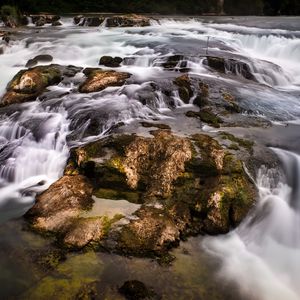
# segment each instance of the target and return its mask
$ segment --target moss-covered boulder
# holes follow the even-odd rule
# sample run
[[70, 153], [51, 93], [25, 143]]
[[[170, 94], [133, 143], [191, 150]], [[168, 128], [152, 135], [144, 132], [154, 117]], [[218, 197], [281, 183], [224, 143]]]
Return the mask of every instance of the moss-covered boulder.
[[131, 75], [131, 74], [123, 72], [110, 71], [106, 71], [101, 69], [96, 69], [88, 68], [84, 70], [84, 73], [87, 77], [86, 81], [79, 86], [79, 91], [82, 93], [88, 93], [97, 92], [103, 90], [108, 87], [117, 86], [122, 86], [125, 82]]
[[38, 96], [42, 94], [47, 87], [59, 83], [62, 79], [62, 73], [60, 68], [56, 65], [50, 65], [48, 66], [40, 66], [26, 70], [22, 70], [19, 72], [17, 74], [8, 85], [6, 94], [3, 97], [1, 101], [1, 105], [4, 106], [16, 103], [20, 103], [35, 100]]
[[[204, 233], [215, 234], [226, 233], [243, 219], [255, 201], [255, 188], [248, 178], [241, 161], [225, 148], [221, 146], [217, 140], [207, 135], [199, 134], [189, 138], [176, 136], [169, 130], [152, 131], [153, 138], [134, 135], [118, 135], [109, 137], [72, 150], [71, 155], [63, 178], [50, 187], [48, 191], [39, 196], [36, 204], [28, 214], [33, 228], [37, 230], [54, 232], [61, 243], [69, 249], [81, 249], [89, 246], [95, 249], [103, 249], [128, 255], [145, 256], [164, 256], [170, 248], [178, 245], [181, 239], [190, 235]], [[105, 209], [110, 204], [110, 211]], [[124, 211], [124, 202], [127, 207]]]

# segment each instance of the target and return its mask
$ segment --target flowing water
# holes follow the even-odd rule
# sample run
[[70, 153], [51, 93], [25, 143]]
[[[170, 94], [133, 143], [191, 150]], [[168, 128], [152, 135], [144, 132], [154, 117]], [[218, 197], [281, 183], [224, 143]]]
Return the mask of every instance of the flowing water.
[[[76, 86], [84, 75], [80, 72], [73, 78], [62, 81], [57, 87], [50, 87], [44, 97], [33, 102], [0, 109], [0, 222], [4, 223], [10, 219], [22, 216], [34, 202], [34, 198], [62, 175], [71, 147], [105, 136], [121, 123], [128, 125], [139, 120], [175, 121], [181, 109], [192, 108], [193, 104], [184, 104], [175, 92], [166, 99], [159, 86], [153, 91], [153, 82], [166, 80], [178, 75], [163, 69], [161, 65], [169, 55], [179, 54], [183, 56], [190, 73], [203, 79], [220, 81], [228, 90], [235, 90], [241, 107], [280, 126], [283, 141], [287, 131], [294, 127], [290, 140], [285, 141], [284, 148], [289, 149], [289, 144], [299, 137], [300, 99], [300, 23], [297, 18], [224, 18], [199, 19], [167, 18], [152, 22], [151, 27], [139, 28], [94, 28], [74, 26], [70, 18], [64, 18], [62, 28], [45, 27], [36, 29], [32, 25], [21, 29], [9, 45], [2, 43], [3, 52], [0, 56], [0, 95], [4, 94], [6, 85], [19, 70], [23, 69], [28, 60], [40, 54], [50, 54], [56, 64], [84, 67], [96, 67], [102, 55], [120, 56], [126, 59], [117, 70], [133, 73], [133, 80], [123, 87], [109, 88], [101, 92], [82, 95], [76, 90]], [[279, 170], [269, 170], [262, 166], [256, 178], [259, 197], [257, 206], [243, 223], [234, 231], [222, 237], [208, 238], [201, 242], [198, 251], [205, 250], [220, 263], [219, 276], [237, 287], [234, 294], [251, 299], [285, 299], [289, 300], [300, 299], [300, 289], [297, 281], [300, 277], [300, 189], [299, 185], [300, 159], [299, 154], [276, 148], [273, 153], [282, 161], [284, 174], [278, 175]], [[206, 54], [239, 60], [247, 63], [254, 80], [246, 80], [238, 66], [233, 72], [230, 62], [226, 67], [226, 75], [221, 75], [208, 69], [203, 62]], [[154, 95], [153, 100], [146, 103], [140, 102], [140, 95], [150, 92]], [[265, 144], [272, 139], [266, 131]], [[176, 294], [183, 288], [179, 286]], [[196, 258], [192, 264], [197, 264]]]

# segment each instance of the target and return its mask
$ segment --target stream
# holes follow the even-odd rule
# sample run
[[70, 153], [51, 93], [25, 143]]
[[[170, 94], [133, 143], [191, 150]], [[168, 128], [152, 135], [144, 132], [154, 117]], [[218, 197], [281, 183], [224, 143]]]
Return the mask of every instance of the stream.
[[[150, 27], [134, 28], [78, 27], [74, 25], [71, 18], [65, 17], [60, 28], [47, 27], [37, 28], [31, 25], [19, 29], [9, 44], [2, 43], [3, 52], [0, 56], [0, 95], [4, 94], [6, 86], [16, 73], [24, 68], [28, 60], [42, 54], [50, 54], [54, 59], [50, 63], [83, 67], [96, 67], [102, 55], [119, 56], [125, 59], [117, 70], [132, 73], [135, 80], [121, 87], [110, 87], [100, 92], [83, 95], [75, 91], [75, 86], [85, 76], [81, 72], [55, 86], [49, 87], [44, 96], [36, 101], [0, 108], [0, 254], [0, 299], [26, 299], [26, 292], [38, 284], [43, 288], [43, 281], [58, 280], [58, 286], [62, 286], [62, 278], [69, 278], [71, 283], [88, 282], [87, 278], [97, 279], [104, 292], [98, 299], [123, 299], [112, 289], [130, 277], [146, 281], [156, 288], [164, 299], [206, 299], [293, 300], [300, 299], [300, 290], [298, 282], [300, 275], [300, 24], [299, 18], [284, 18], [243, 17], [163, 18], [153, 20]], [[230, 91], [234, 91], [240, 106], [246, 111], [271, 123], [271, 128], [233, 128], [232, 132], [238, 132], [269, 147], [275, 157], [279, 158], [282, 168], [277, 170], [261, 166], [254, 179], [259, 193], [258, 203], [239, 227], [226, 235], [214, 237], [193, 237], [172, 252], [178, 258], [172, 267], [164, 268], [149, 260], [126, 258], [102, 253], [92, 254], [70, 254], [58, 273], [41, 278], [29, 269], [26, 261], [21, 262], [22, 250], [13, 248], [18, 243], [25, 249], [36, 249], [48, 243], [30, 232], [22, 232], [22, 216], [34, 203], [35, 197], [62, 176], [71, 148], [107, 136], [122, 122], [129, 131], [134, 133], [136, 122], [154, 120], [174, 126], [182, 135], [198, 131], [212, 131], [217, 130], [206, 126], [199, 128], [191, 121], [178, 122], [185, 111], [196, 108], [192, 103], [185, 104], [175, 91], [169, 96], [173, 99], [171, 108], [160, 88], [156, 89], [154, 101], [144, 104], [139, 100], [139, 94], [148, 92], [153, 82], [174, 78], [176, 72], [164, 69], [162, 65], [170, 55], [181, 55], [190, 74], [205, 80], [220, 83]], [[247, 80], [239, 68], [227, 64], [225, 74], [214, 72], [205, 66], [204, 57], [208, 55], [240, 60], [248, 64], [253, 80]], [[55, 299], [55, 293], [48, 292], [43, 299]], [[73, 286], [68, 283], [65, 289], [71, 293]], [[151, 271], [146, 275], [143, 271], [146, 267]], [[168, 283], [157, 282], [157, 277]]]

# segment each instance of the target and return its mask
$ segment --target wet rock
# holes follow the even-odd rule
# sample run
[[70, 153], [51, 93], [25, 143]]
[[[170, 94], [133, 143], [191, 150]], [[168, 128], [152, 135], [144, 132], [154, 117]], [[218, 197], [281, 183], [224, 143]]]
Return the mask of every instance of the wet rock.
[[125, 82], [131, 75], [131, 74], [123, 72], [110, 71], [106, 71], [101, 69], [85, 69], [84, 72], [87, 77], [87, 80], [79, 87], [79, 91], [82, 93], [86, 93], [97, 92], [102, 90], [108, 87], [117, 86], [122, 86]]
[[198, 112], [192, 111], [188, 111], [186, 114], [187, 117], [195, 118], [199, 118], [202, 122], [207, 123], [207, 124], [216, 128], [220, 128], [220, 124], [223, 123], [222, 119], [216, 115], [209, 109], [203, 109]]
[[101, 25], [104, 21], [104, 18], [102, 17], [81, 17], [79, 16], [74, 18], [74, 23], [77, 25], [82, 26], [97, 27]]
[[43, 62], [50, 62], [54, 59], [53, 58], [51, 55], [45, 54], [41, 54], [43, 55], [39, 55], [28, 61], [25, 66], [28, 68], [31, 68], [38, 64], [38, 63]]
[[107, 18], [106, 22], [106, 26], [109, 27], [141, 27], [150, 26], [150, 18], [144, 16], [133, 14], [129, 14], [131, 15], [115, 16]]
[[59, 67], [55, 65], [50, 65], [48, 66], [39, 66], [31, 69], [25, 70], [21, 70], [12, 80], [7, 87], [7, 91], [3, 97], [1, 101], [1, 105], [4, 106], [9, 105], [15, 103], [20, 103], [35, 100], [48, 86], [59, 83], [62, 79], [62, 75], [61, 71]]
[[213, 57], [209, 56], [206, 58], [208, 66], [213, 69], [219, 72], [224, 73], [225, 73], [225, 59], [220, 57]]
[[41, 27], [45, 25], [46, 24], [46, 20], [42, 17], [40, 18], [34, 23], [37, 27]]
[[35, 24], [37, 25], [35, 26], [41, 26], [36, 24], [51, 24], [60, 20], [60, 16], [56, 15], [42, 14], [38, 15], [31, 15], [32, 23]]
[[92, 206], [93, 202], [91, 198], [92, 192], [92, 187], [86, 178], [80, 175], [76, 176], [65, 176], [50, 186], [49, 189], [37, 197], [35, 205], [28, 211], [26, 215], [30, 220], [32, 227], [33, 228], [38, 231], [53, 232], [57, 232], [64, 233], [73, 222], [74, 218], [78, 217], [83, 210], [87, 210]]
[[99, 62], [99, 65], [103, 65], [107, 67], [111, 67], [114, 68], [119, 67], [123, 60], [121, 57], [114, 57], [114, 58], [110, 56], [105, 56], [101, 57], [101, 58]]
[[141, 125], [146, 128], [149, 128], [154, 127], [160, 129], [169, 130], [172, 128], [168, 125], [164, 124], [160, 124], [145, 122], [141, 122]]
[[193, 91], [192, 89], [190, 80], [188, 75], [183, 75], [179, 77], [177, 77], [174, 81], [174, 83], [178, 86], [178, 90], [179, 96], [184, 103], [188, 104], [190, 100], [193, 95]]
[[171, 56], [163, 57], [155, 60], [154, 62], [154, 66], [160, 66], [167, 70], [173, 71], [171, 70], [177, 70], [181, 72], [188, 72], [189, 70], [187, 67], [187, 61], [183, 55], [173, 55]]
[[77, 25], [79, 24], [84, 17], [81, 15], [77, 15], [79, 16], [75, 16], [73, 19], [74, 24]]
[[118, 232], [117, 243], [116, 249], [120, 252], [124, 254], [140, 256], [147, 256], [164, 255], [170, 248], [178, 245], [180, 240], [180, 230], [176, 225], [176, 221], [167, 213], [162, 209], [158, 209], [154, 207], [146, 207], [144, 206], [135, 213], [136, 220], [132, 220], [128, 225], [123, 226], [120, 232]]
[[226, 59], [221, 57], [217, 57], [207, 56], [205, 61], [208, 66], [213, 69], [221, 73], [227, 73], [232, 74], [243, 77], [249, 80], [255, 80], [254, 76], [251, 72], [250, 66], [245, 62], [234, 59]]
[[147, 288], [145, 284], [139, 281], [135, 280], [130, 280], [132, 281], [126, 281], [119, 289], [119, 291], [126, 299], [131, 300], [150, 299], [160, 299], [153, 291], [148, 288]]
[[62, 26], [63, 24], [59, 21], [55, 21], [50, 25], [55, 26]]
[[[255, 188], [249, 180], [240, 160], [220, 145], [218, 141], [207, 135], [195, 135], [189, 138], [176, 136], [169, 130], [159, 130], [151, 132], [154, 137], [145, 137], [133, 135], [119, 135], [106, 138], [72, 150], [65, 172], [65, 176], [50, 187], [48, 191], [39, 196], [35, 205], [27, 214], [34, 230], [54, 233], [61, 244], [70, 249], [80, 249], [87, 247], [112, 251], [127, 255], [154, 257], [166, 257], [169, 249], [178, 245], [181, 239], [191, 235], [202, 233], [217, 234], [227, 232], [245, 217], [255, 200]], [[101, 201], [105, 199], [126, 200], [138, 204], [130, 204], [137, 206], [130, 214], [125, 216], [121, 210], [115, 210], [111, 218], [93, 210], [96, 201]]]

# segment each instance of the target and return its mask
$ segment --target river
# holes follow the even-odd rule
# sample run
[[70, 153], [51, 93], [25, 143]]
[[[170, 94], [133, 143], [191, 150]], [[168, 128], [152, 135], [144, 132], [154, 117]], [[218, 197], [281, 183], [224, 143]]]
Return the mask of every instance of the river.
[[[136, 120], [158, 120], [175, 126], [179, 132], [189, 133], [193, 124], [177, 124], [176, 119], [187, 109], [193, 108], [192, 104], [184, 104], [176, 93], [172, 94], [174, 104], [172, 108], [165, 101], [162, 91], [157, 90], [154, 102], [144, 105], [139, 101], [138, 94], [148, 88], [154, 80], [173, 78], [174, 72], [165, 70], [160, 66], [167, 56], [178, 54], [183, 56], [190, 74], [209, 81], [215, 81], [234, 91], [242, 108], [271, 123], [273, 127], [263, 128], [233, 128], [231, 132], [239, 132], [269, 147], [282, 163], [282, 168], [277, 170], [261, 166], [254, 179], [259, 192], [258, 204], [239, 227], [225, 236], [193, 238], [174, 252], [177, 260], [173, 269], [165, 269], [148, 260], [134, 259], [130, 261], [122, 257], [97, 254], [97, 259], [86, 254], [86, 260], [81, 261], [77, 270], [70, 270], [72, 280], [99, 276], [106, 292], [98, 299], [120, 299], [109, 288], [129, 276], [135, 276], [158, 286], [158, 290], [164, 295], [163, 299], [174, 299], [173, 295], [180, 299], [224, 299], [293, 300], [300, 299], [298, 280], [300, 276], [300, 55], [300, 18], [229, 17], [177, 18], [161, 18], [153, 20], [150, 27], [132, 28], [80, 27], [73, 25], [72, 18], [62, 18], [63, 26], [57, 28], [49, 27], [37, 28], [30, 26], [19, 29], [9, 44], [2, 43], [3, 52], [0, 56], [0, 96], [4, 93], [7, 84], [18, 71], [24, 68], [28, 60], [40, 54], [49, 54], [54, 58], [51, 63], [84, 67], [96, 67], [102, 55], [120, 56], [126, 58], [117, 70], [129, 72], [134, 76], [134, 83], [119, 87], [109, 88], [101, 92], [83, 95], [74, 91], [74, 86], [83, 77], [82, 73], [49, 89], [44, 98], [37, 101], [0, 109], [0, 192], [1, 252], [0, 267], [2, 271], [0, 278], [5, 287], [0, 288], [0, 299], [16, 299], [41, 280], [14, 261], [20, 251], [12, 250], [15, 243], [34, 249], [45, 242], [27, 232], [26, 238], [22, 237], [19, 218], [33, 205], [36, 194], [45, 190], [62, 175], [69, 155], [70, 148], [107, 135], [118, 124], [123, 123], [133, 132]], [[228, 64], [225, 74], [215, 73], [204, 65], [204, 56], [208, 55], [242, 60], [248, 64], [254, 81], [246, 81], [240, 69], [232, 70]], [[76, 255], [71, 255], [64, 264], [60, 276], [66, 276], [66, 271], [76, 259]], [[85, 269], [84, 262], [88, 265], [93, 258], [96, 262], [92, 270]], [[155, 280], [157, 275], [168, 282], [168, 288]], [[113, 279], [118, 263], [123, 273]], [[143, 268], [151, 268], [151, 275], [143, 275]], [[184, 264], [193, 271], [192, 275], [183, 268]], [[202, 131], [214, 131], [209, 127], [202, 127]], [[187, 257], [183, 254], [187, 248], [191, 254]]]

